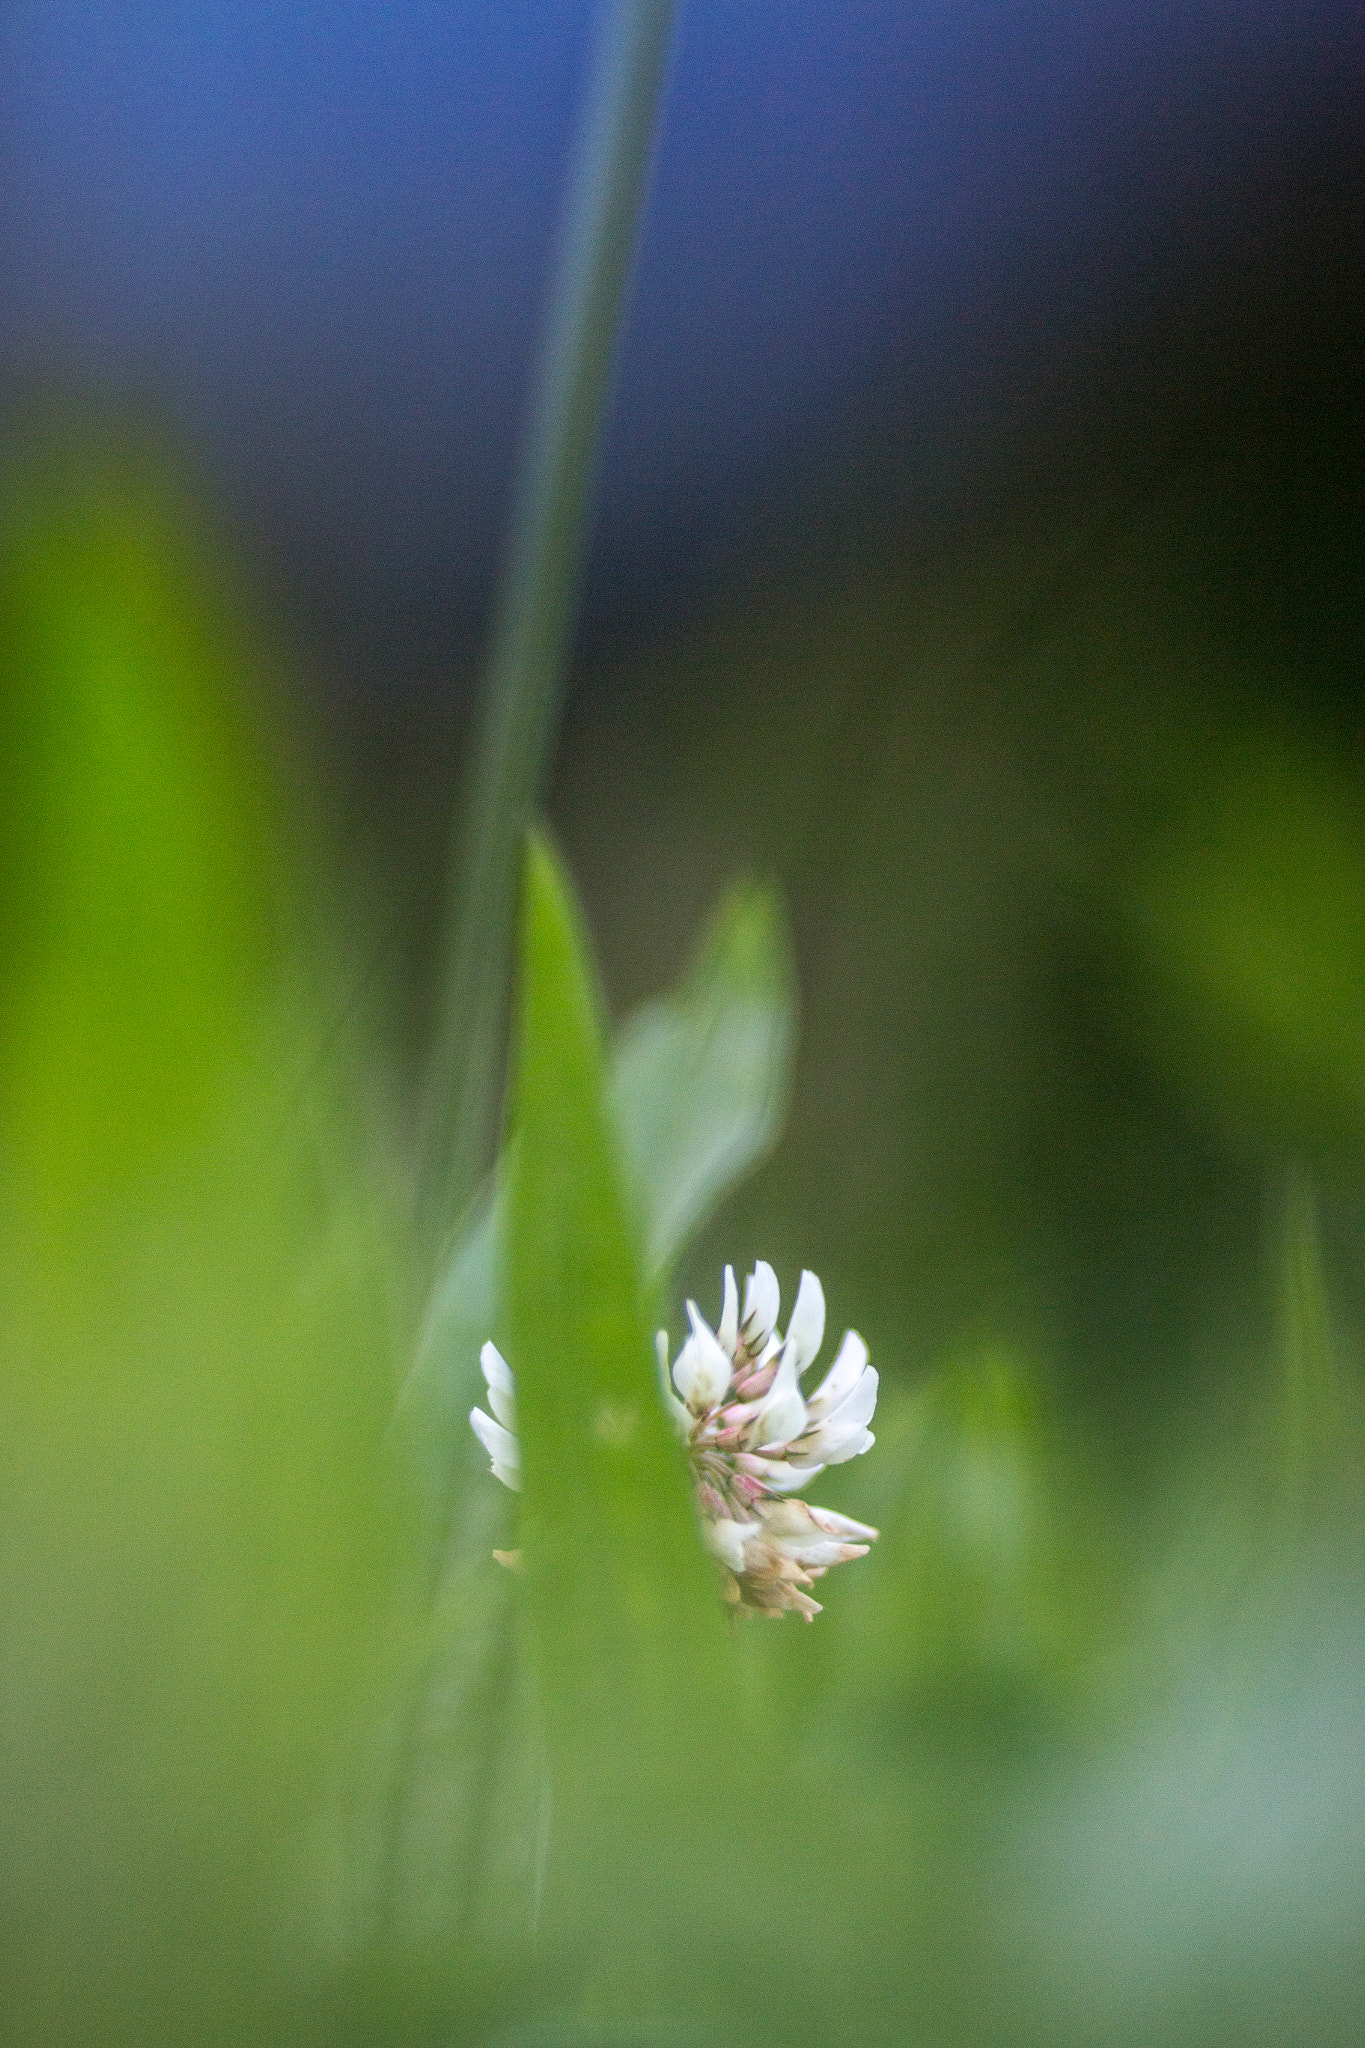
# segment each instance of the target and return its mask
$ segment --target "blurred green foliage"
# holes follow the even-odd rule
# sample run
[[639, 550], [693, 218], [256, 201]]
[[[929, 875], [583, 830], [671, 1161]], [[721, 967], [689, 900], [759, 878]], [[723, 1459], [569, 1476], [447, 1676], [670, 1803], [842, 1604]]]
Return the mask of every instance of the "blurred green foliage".
[[0, 716], [4, 737], [3, 951], [0, 955], [0, 1502], [6, 1731], [1, 1753], [4, 2032], [16, 2044], [268, 2036], [301, 1994], [305, 1910], [292, 1867], [330, 1741], [370, 1657], [395, 1554], [396, 1502], [378, 1452], [392, 1377], [397, 1277], [386, 1200], [358, 1165], [363, 1145], [341, 1070], [325, 1055], [327, 1004], [297, 927], [303, 878], [289, 858], [284, 793], [247, 713], [245, 652], [170, 480], [152, 459], [70, 441], [11, 476], [0, 558]]
[[[823, 1477], [819, 1496], [882, 1527], [814, 1627], [726, 1626], [695, 1536], [682, 1466], [657, 1403], [651, 1327], [677, 1318], [680, 1268], [713, 1308], [720, 1256], [824, 1265], [812, 1213], [771, 1173], [742, 1206], [727, 1199], [776, 1144], [792, 1084], [796, 973], [776, 892], [731, 886], [681, 977], [612, 1031], [575, 892], [546, 841], [527, 854], [505, 1150], [452, 1245], [428, 1273], [369, 1096], [376, 1037], [340, 996], [346, 942], [322, 889], [240, 611], [164, 464], [71, 439], [13, 469], [0, 554], [0, 1737], [0, 2000], [15, 2043], [579, 2042], [1351, 2044], [1360, 2037], [1365, 1814], [1359, 1765], [1364, 1436], [1343, 1200], [1277, 1154], [1326, 1130], [1340, 1177], [1356, 1154], [1361, 839], [1352, 785], [1294, 746], [1227, 743], [1104, 871], [1131, 1039], [1177, 1092], [1253, 1119], [1277, 1191], [1263, 1296], [1219, 1322], [1217, 1364], [1167, 1416], [1156, 1479], [1138, 1486], [1049, 1348], [1038, 1292], [1000, 1286], [980, 1248], [1009, 1239], [1007, 1202], [976, 1231], [965, 1176], [924, 1250], [902, 1240], [894, 1151], [933, 1090], [1015, 1048], [970, 1122], [968, 1150], [1011, 1144], [1037, 1023], [1018, 934], [986, 1020], [969, 960], [1009, 923], [986, 880], [1044, 871], [980, 700], [943, 714], [964, 786], [909, 820], [906, 789], [932, 786], [932, 749], [903, 702], [885, 710], [855, 832], [805, 862], [795, 929], [814, 1032], [795, 1086], [818, 1139], [833, 1248], [831, 1319], [858, 1321], [887, 1373], [874, 1452]], [[527, 1485], [518, 1504], [492, 1481], [467, 1425], [488, 1335], [515, 1365]], [[974, 874], [943, 859], [944, 821], [992, 796], [1003, 835]], [[920, 835], [929, 941], [908, 945], [907, 835]], [[960, 977], [959, 1032], [927, 1029], [930, 971]], [[931, 1044], [924, 1093], [878, 1062], [877, 1020], [909, 1057]], [[860, 759], [863, 725], [835, 707], [818, 745]], [[800, 815], [800, 759], [773, 769], [777, 813]], [[949, 1264], [932, 1317], [913, 1306], [934, 1258]], [[861, 1060], [877, 1115], [849, 1113]], [[971, 1303], [944, 1344], [945, 1301]], [[850, 612], [823, 651], [855, 644]], [[1047, 1169], [1017, 1173], [1042, 1204]]]
[[1135, 918], [1149, 1002], [1180, 1063], [1227, 1112], [1246, 1112], [1333, 1149], [1359, 1146], [1365, 1102], [1365, 795], [1339, 762], [1286, 736], [1254, 734], [1230, 749], [1208, 779], [1189, 791], [1138, 880]]

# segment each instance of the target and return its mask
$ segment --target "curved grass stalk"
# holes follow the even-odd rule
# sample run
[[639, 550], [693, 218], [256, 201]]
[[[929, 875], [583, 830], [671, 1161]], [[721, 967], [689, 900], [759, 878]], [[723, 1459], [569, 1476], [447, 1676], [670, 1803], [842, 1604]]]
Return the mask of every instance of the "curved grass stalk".
[[610, 376], [642, 214], [675, 0], [608, 0], [601, 13], [583, 123], [572, 167], [543, 344], [515, 494], [508, 560], [496, 607], [469, 777], [451, 871], [449, 920], [425, 1119], [422, 1202], [430, 1244], [440, 1251], [489, 1162], [501, 1092], [510, 940], [522, 843], [551, 753], [575, 623]]

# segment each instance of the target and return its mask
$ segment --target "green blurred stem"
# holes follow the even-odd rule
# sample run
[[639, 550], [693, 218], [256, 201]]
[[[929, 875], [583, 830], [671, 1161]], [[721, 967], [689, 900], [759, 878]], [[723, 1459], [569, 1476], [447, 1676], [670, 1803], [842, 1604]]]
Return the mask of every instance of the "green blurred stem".
[[1304, 1534], [1314, 1515], [1332, 1502], [1352, 1464], [1351, 1434], [1335, 1343], [1323, 1258], [1317, 1201], [1312, 1181], [1305, 1167], [1297, 1163], [1287, 1173], [1282, 1200], [1280, 1295], [1280, 1359], [1275, 1504], [1281, 1533], [1296, 1540]]
[[522, 838], [536, 804], [563, 696], [613, 357], [642, 210], [675, 0], [607, 0], [602, 12], [580, 140], [575, 153], [542, 351], [515, 495], [509, 556], [493, 625], [469, 787], [452, 865], [444, 972], [426, 1113], [423, 1206], [431, 1238], [439, 1246], [457, 1222], [489, 1161], [501, 1089], [508, 961]]

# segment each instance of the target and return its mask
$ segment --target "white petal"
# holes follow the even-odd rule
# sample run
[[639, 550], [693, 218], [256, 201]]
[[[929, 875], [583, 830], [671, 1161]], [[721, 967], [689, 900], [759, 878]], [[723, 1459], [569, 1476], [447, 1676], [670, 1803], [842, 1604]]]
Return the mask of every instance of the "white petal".
[[658, 1372], [662, 1396], [666, 1410], [675, 1427], [684, 1438], [690, 1433], [693, 1419], [674, 1393], [670, 1377], [668, 1353], [668, 1334], [661, 1328], [656, 1334], [655, 1344]]
[[733, 1359], [738, 1337], [738, 1292], [733, 1268], [726, 1264], [723, 1281], [723, 1305], [717, 1336], [722, 1349]]
[[673, 1381], [679, 1393], [694, 1415], [704, 1414], [720, 1402], [730, 1384], [734, 1362], [725, 1352], [693, 1303], [689, 1301], [686, 1306], [692, 1328], [673, 1368]]
[[733, 1571], [741, 1574], [744, 1570], [744, 1545], [748, 1538], [760, 1532], [759, 1522], [739, 1523], [727, 1518], [708, 1519], [702, 1521], [702, 1534], [707, 1547]]
[[846, 1462], [855, 1456], [862, 1455], [874, 1445], [875, 1437], [870, 1430], [859, 1427], [839, 1436], [828, 1438], [821, 1436], [813, 1446], [813, 1451], [828, 1465]]
[[796, 1300], [786, 1332], [786, 1352], [795, 1356], [797, 1374], [804, 1373], [818, 1352], [823, 1338], [825, 1318], [825, 1304], [822, 1286], [816, 1275], [809, 1271], [803, 1271]]
[[490, 1389], [495, 1388], [509, 1395], [514, 1395], [515, 1389], [514, 1377], [510, 1368], [493, 1342], [486, 1342], [481, 1349], [480, 1358], [483, 1375]]
[[828, 1539], [816, 1522], [807, 1503], [799, 1499], [769, 1499], [756, 1502], [754, 1512], [760, 1518], [765, 1539], [784, 1554], [795, 1557], [802, 1548]]
[[825, 1467], [817, 1463], [808, 1467], [797, 1467], [784, 1462], [765, 1478], [765, 1484], [777, 1494], [795, 1492], [819, 1476]]
[[803, 1503], [807, 1508], [808, 1515], [817, 1528], [829, 1535], [844, 1540], [859, 1541], [869, 1543], [877, 1540], [879, 1533], [877, 1529], [834, 1511]]
[[855, 1385], [867, 1365], [867, 1347], [859, 1335], [851, 1330], [846, 1333], [835, 1360], [826, 1376], [809, 1400], [808, 1406], [811, 1419], [818, 1422], [829, 1416]]
[[786, 1536], [799, 1535], [812, 1539], [822, 1531], [809, 1504], [801, 1499], [764, 1501], [756, 1505], [755, 1512], [762, 1521], [765, 1533]]
[[802, 1433], [806, 1425], [806, 1407], [796, 1382], [796, 1367], [792, 1353], [786, 1351], [770, 1390], [755, 1406], [755, 1417], [750, 1438], [761, 1452], [783, 1446]]
[[507, 1363], [495, 1346], [490, 1341], [481, 1348], [480, 1361], [488, 1389], [489, 1405], [498, 1421], [514, 1432], [516, 1427], [515, 1392], [514, 1377]]
[[741, 1469], [752, 1472], [770, 1489], [778, 1493], [794, 1492], [812, 1480], [824, 1467], [818, 1464], [799, 1467], [786, 1460], [774, 1460], [750, 1455], [742, 1465]]
[[505, 1484], [518, 1491], [520, 1484], [520, 1448], [518, 1438], [499, 1422], [476, 1407], [470, 1413], [470, 1421], [476, 1435], [490, 1457], [495, 1475]]
[[778, 1551], [806, 1570], [825, 1570], [834, 1565], [852, 1560], [867, 1553], [867, 1545], [846, 1544], [832, 1539], [818, 1537], [804, 1541], [794, 1538], [770, 1539]]
[[758, 1261], [746, 1284], [744, 1310], [744, 1325], [751, 1350], [759, 1350], [765, 1345], [775, 1326], [780, 1312], [780, 1290], [775, 1272], [767, 1262]]
[[839, 1402], [826, 1411], [820, 1425], [823, 1429], [843, 1433], [851, 1427], [866, 1427], [875, 1411], [880, 1377], [874, 1368], [867, 1366]]

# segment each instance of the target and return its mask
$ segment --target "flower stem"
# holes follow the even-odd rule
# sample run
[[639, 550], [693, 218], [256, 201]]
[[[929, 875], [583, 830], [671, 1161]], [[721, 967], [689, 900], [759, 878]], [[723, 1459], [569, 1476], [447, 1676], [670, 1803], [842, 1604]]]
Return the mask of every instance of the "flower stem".
[[509, 552], [494, 618], [468, 786], [452, 859], [443, 974], [425, 1118], [422, 1205], [431, 1243], [439, 1250], [457, 1222], [489, 1161], [502, 1085], [507, 972], [520, 851], [551, 751], [576, 619], [592, 498], [612, 365], [645, 194], [675, 0], [604, 0], [580, 137], [575, 151], [528, 427], [516, 484]]

